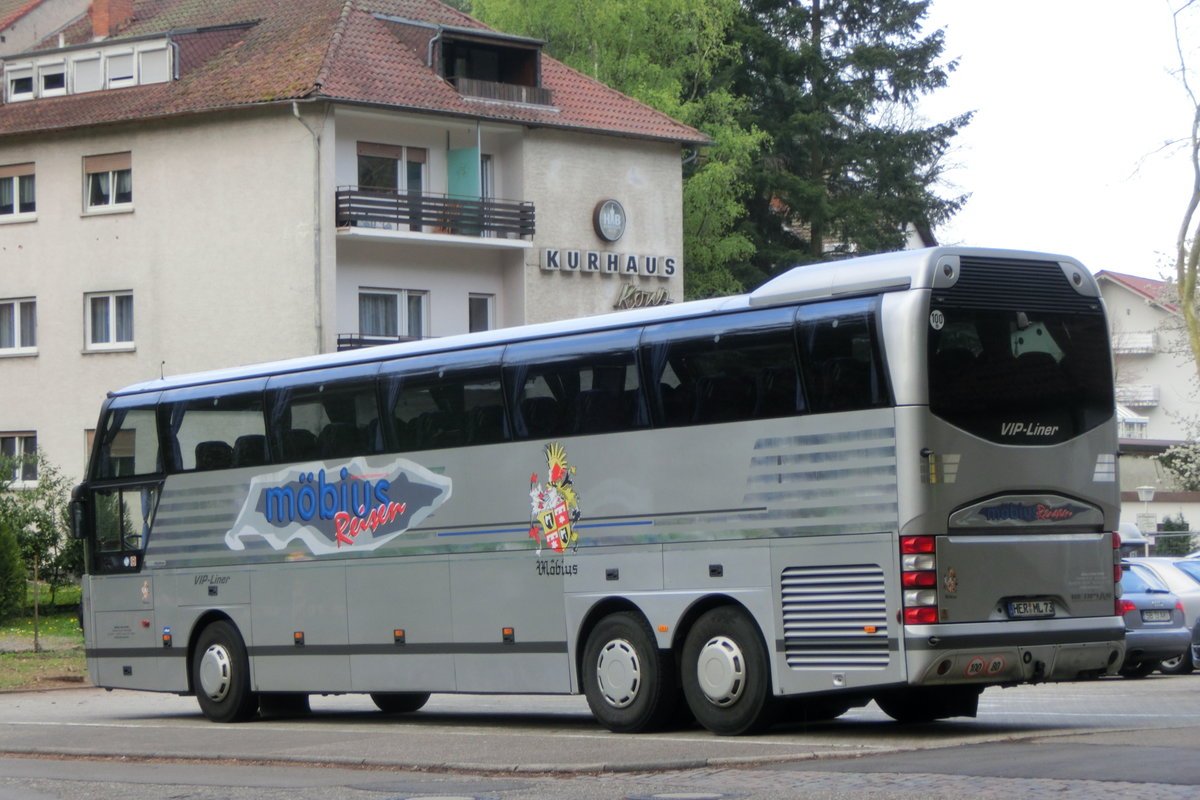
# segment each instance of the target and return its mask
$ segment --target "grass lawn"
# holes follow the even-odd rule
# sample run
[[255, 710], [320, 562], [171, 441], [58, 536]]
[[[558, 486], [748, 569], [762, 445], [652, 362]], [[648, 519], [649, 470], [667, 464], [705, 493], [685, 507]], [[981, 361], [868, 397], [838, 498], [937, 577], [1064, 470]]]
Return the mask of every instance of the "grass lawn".
[[[79, 598], [79, 590], [69, 588], [58, 592], [57, 606], [44, 608], [38, 618], [37, 631], [41, 652], [34, 652], [34, 620], [32, 615], [14, 618], [0, 624], [0, 649], [8, 652], [0, 652], [0, 691], [34, 689], [87, 684], [83, 639], [75, 609]], [[48, 600], [48, 592], [42, 588], [43, 603]]]

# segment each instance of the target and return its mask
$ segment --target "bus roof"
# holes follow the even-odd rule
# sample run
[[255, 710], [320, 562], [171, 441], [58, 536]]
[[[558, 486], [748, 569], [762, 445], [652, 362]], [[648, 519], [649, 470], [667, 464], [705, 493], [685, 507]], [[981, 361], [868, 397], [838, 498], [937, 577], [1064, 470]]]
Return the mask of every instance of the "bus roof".
[[970, 247], [938, 247], [889, 253], [794, 267], [747, 294], [616, 312], [601, 315], [357, 349], [166, 377], [138, 383], [108, 393], [114, 397], [303, 371], [377, 362], [433, 353], [448, 352], [584, 332], [617, 329], [691, 317], [826, 298], [841, 297], [932, 287], [935, 267], [944, 256], [966, 256], [1047, 260], [1079, 264], [1069, 257], [1034, 252]]

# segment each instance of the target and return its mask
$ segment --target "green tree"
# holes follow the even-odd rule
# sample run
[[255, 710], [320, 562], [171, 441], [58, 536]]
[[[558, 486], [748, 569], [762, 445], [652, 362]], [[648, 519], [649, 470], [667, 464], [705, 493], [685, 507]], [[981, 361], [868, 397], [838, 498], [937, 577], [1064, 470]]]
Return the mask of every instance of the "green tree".
[[1188, 554], [1192, 549], [1192, 537], [1183, 535], [1162, 535], [1173, 533], [1186, 532], [1191, 529], [1181, 513], [1174, 518], [1167, 516], [1160, 525], [1159, 535], [1155, 538], [1155, 554], [1161, 556], [1180, 556]]
[[733, 267], [753, 254], [753, 241], [736, 227], [745, 214], [745, 200], [750, 187], [745, 177], [767, 141], [763, 132], [741, 121], [749, 113], [745, 100], [730, 93], [727, 83], [739, 51], [732, 34], [740, 12], [738, 0], [471, 0], [470, 12], [483, 22], [505, 32], [545, 39], [549, 55], [699, 130], [712, 139], [714, 145], [685, 159], [683, 200], [686, 295], [690, 298], [729, 294], [745, 288], [735, 275]]
[[10, 520], [0, 514], [0, 621], [12, 618], [20, 614], [25, 603], [26, 587], [25, 571], [16, 534]]
[[[74, 580], [79, 570], [81, 548], [79, 543], [69, 539], [67, 515], [71, 483], [42, 453], [18, 458], [0, 459], [0, 517], [4, 518], [15, 533], [19, 545], [23, 566], [28, 577], [34, 576], [51, 587], [51, 602], [57, 589]], [[13, 487], [13, 478], [22, 466], [30, 462], [37, 464], [37, 481], [31, 486]]]
[[746, 0], [740, 35], [744, 55], [733, 91], [753, 103], [748, 122], [771, 136], [772, 150], [757, 166], [746, 229], [756, 245], [752, 271], [743, 280], [755, 283], [795, 264], [824, 260], [852, 252], [867, 253], [901, 248], [907, 224], [934, 226], [951, 217], [966, 202], [963, 196], [944, 198], [937, 193], [945, 156], [955, 135], [970, 121], [970, 112], [931, 126], [917, 120], [912, 110], [920, 96], [944, 86], [957, 62], [941, 61], [944, 45], [942, 30], [926, 33], [921, 25], [929, 3], [925, 0]]

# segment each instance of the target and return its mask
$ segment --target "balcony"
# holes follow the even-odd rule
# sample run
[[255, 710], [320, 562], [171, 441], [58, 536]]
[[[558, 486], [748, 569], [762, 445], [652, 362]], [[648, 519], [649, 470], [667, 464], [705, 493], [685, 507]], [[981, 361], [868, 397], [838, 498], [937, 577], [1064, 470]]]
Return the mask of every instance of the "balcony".
[[535, 216], [533, 203], [492, 199], [469, 199], [444, 195], [364, 190], [357, 187], [340, 187], [336, 193], [336, 218], [338, 227], [376, 228], [395, 231], [483, 238], [531, 240], [535, 232]]
[[447, 78], [463, 96], [508, 102], [546, 106], [550, 106], [552, 102], [550, 90], [541, 87], [520, 85], [460, 77]]
[[1157, 334], [1153, 332], [1118, 332], [1113, 335], [1113, 351], [1118, 354], [1153, 354], [1157, 352]]
[[1158, 387], [1153, 385], [1120, 385], [1115, 388], [1116, 401], [1120, 404], [1133, 408], [1155, 407], [1159, 404]]

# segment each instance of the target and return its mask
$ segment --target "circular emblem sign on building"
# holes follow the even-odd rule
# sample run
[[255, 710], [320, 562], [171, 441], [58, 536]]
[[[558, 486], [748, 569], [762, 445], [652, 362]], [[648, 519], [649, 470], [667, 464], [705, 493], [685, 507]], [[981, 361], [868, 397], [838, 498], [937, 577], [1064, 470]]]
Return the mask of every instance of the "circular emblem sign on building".
[[612, 199], [608, 199], [596, 204], [593, 215], [593, 221], [595, 232], [601, 239], [611, 242], [619, 240], [625, 231], [626, 221], [626, 212], [618, 201]]

